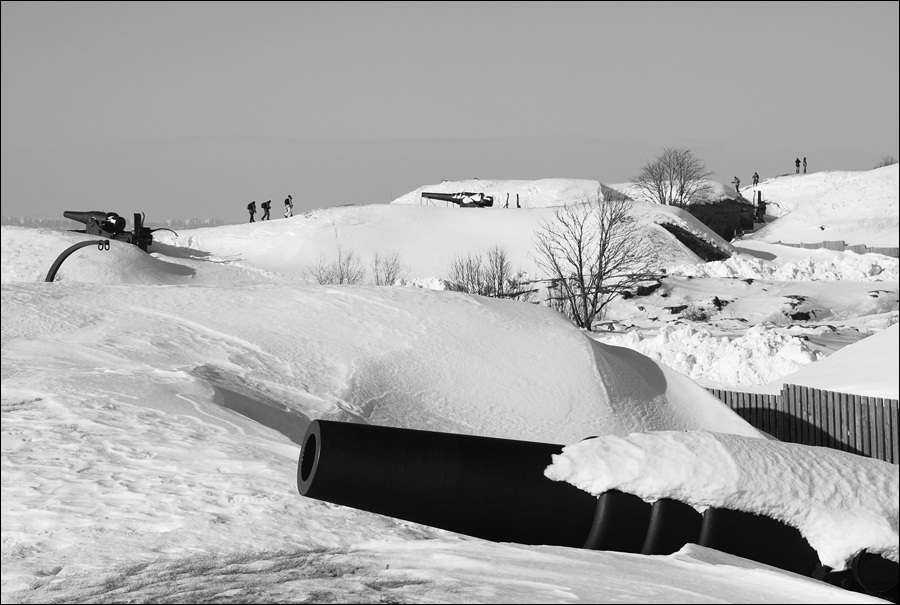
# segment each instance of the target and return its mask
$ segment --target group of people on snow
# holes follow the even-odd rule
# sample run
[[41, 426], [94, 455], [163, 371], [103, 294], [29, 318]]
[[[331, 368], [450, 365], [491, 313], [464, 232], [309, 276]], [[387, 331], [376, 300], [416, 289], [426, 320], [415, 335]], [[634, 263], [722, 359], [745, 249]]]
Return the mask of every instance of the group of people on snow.
[[[807, 174], [807, 158], [805, 157], [801, 160], [799, 157], [795, 159], [795, 166], [796, 172], [798, 175], [802, 164], [803, 174]], [[740, 180], [736, 175], [731, 183], [734, 185], [735, 191], [740, 192]], [[759, 176], [757, 172], [754, 172], [752, 178], [752, 184], [755, 188], [759, 182]]]
[[[736, 192], [740, 192], [740, 180], [736, 175], [732, 182]], [[757, 172], [752, 175], [752, 186], [755, 187], [758, 185], [759, 180], [759, 176]]]
[[[292, 196], [288, 195], [284, 202], [285, 210], [284, 217], [288, 218], [293, 216], [293, 205]], [[260, 205], [264, 212], [260, 219], [261, 221], [270, 220], [271, 200], [268, 200]], [[257, 211], [256, 201], [254, 200], [246, 206], [250, 217], [249, 222], [255, 222], [255, 215]]]

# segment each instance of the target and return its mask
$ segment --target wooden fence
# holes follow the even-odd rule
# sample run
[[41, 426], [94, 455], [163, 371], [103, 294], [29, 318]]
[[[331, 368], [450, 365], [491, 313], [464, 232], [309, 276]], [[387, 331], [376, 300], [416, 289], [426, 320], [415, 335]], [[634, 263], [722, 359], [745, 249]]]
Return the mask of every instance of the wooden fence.
[[890, 462], [900, 465], [900, 453], [898, 443], [898, 400], [863, 396], [828, 391], [795, 385], [784, 385], [780, 395], [739, 392], [712, 388], [707, 389], [756, 428], [786, 442], [829, 447]]
[[875, 253], [897, 258], [900, 257], [900, 248], [896, 247], [868, 247], [864, 244], [848, 246], [841, 240], [836, 241], [825, 241], [814, 243], [803, 243], [797, 244], [781, 242], [775, 242], [776, 244], [798, 248], [811, 249], [825, 248], [830, 250], [841, 251], [849, 250], [859, 254]]

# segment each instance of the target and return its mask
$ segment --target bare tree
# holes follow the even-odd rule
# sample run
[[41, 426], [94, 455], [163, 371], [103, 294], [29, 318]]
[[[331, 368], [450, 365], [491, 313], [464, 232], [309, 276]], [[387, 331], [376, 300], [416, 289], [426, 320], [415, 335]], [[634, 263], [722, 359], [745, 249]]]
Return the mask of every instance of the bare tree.
[[321, 255], [315, 266], [309, 268], [309, 272], [318, 284], [361, 284], [365, 277], [365, 270], [361, 262], [353, 251], [346, 252], [338, 245], [336, 258], [330, 261]]
[[487, 251], [487, 259], [484, 266], [485, 272], [485, 279], [492, 296], [499, 297], [504, 297], [509, 294], [513, 279], [513, 275], [512, 266], [505, 248], [496, 245]]
[[489, 290], [482, 259], [480, 254], [470, 252], [464, 256], [456, 254], [451, 263], [447, 280], [449, 284], [449, 289], [453, 291], [466, 292], [473, 294], [488, 295]]
[[498, 244], [487, 250], [486, 255], [471, 252], [464, 256], [456, 256], [452, 262], [447, 280], [451, 290], [498, 298], [509, 298], [518, 300], [529, 301], [535, 290], [528, 287], [524, 274], [520, 271], [514, 273], [507, 250]]
[[610, 302], [624, 293], [655, 277], [658, 271], [657, 255], [652, 245], [642, 237], [637, 223], [630, 214], [633, 202], [623, 194], [613, 193], [604, 200], [559, 206], [555, 211], [554, 219], [543, 221], [536, 236], [536, 254], [532, 257], [536, 263], [551, 279], [547, 302], [568, 317], [579, 327], [590, 330], [595, 320], [603, 317]]
[[372, 270], [375, 285], [392, 285], [399, 280], [405, 279], [410, 270], [401, 264], [399, 253], [396, 251], [384, 254], [376, 250], [372, 264]]
[[897, 159], [889, 155], [887, 155], [882, 158], [880, 162], [875, 165], [874, 168], [879, 168], [889, 166], [897, 163]]
[[635, 188], [640, 192], [640, 196], [650, 201], [665, 205], [681, 207], [706, 199], [712, 192], [708, 179], [713, 174], [690, 150], [684, 149], [666, 148], [662, 153], [643, 167], [638, 175], [632, 179]]

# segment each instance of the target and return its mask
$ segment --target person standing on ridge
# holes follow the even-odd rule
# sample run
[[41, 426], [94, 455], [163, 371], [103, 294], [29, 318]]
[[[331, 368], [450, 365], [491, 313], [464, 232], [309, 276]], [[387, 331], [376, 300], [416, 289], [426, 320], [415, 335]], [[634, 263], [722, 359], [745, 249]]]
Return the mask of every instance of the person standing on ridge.
[[288, 195], [284, 201], [285, 211], [284, 218], [288, 218], [293, 216], [292, 211], [293, 207], [292, 196]]
[[733, 180], [733, 184], [736, 191], [736, 192], [740, 192], [739, 186], [740, 188], [740, 180], [735, 176]]
[[806, 157], [804, 157], [802, 162], [803, 168], [803, 173], [806, 174], [807, 172], [807, 162]]
[[752, 177], [752, 184], [754, 187], [758, 185], [759, 180], [759, 176], [757, 172], [754, 172], [753, 176]]
[[249, 221], [250, 223], [255, 222], [254, 216], [256, 212], [256, 204], [255, 200], [248, 204], [247, 208], [250, 216], [250, 220]]
[[270, 216], [271, 200], [269, 200], [261, 204], [262, 209], [264, 210], [264, 213], [261, 217], [261, 221], [270, 220]]
[[799, 158], [796, 158], [795, 162], [796, 172], [798, 175], [800, 172], [800, 166], [801, 162]]

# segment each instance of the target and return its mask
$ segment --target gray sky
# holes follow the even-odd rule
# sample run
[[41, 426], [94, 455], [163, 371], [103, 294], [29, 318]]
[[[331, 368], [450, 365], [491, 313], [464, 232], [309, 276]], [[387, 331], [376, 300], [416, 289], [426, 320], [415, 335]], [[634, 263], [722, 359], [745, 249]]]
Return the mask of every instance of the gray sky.
[[897, 157], [900, 107], [900, 17], [897, 2], [554, 3], [315, 3], [173, 3], [2, 2], [2, 213], [54, 217], [65, 209], [146, 212], [149, 219], [211, 215], [241, 221], [249, 199], [280, 201], [291, 192], [300, 210], [343, 203], [380, 203], [444, 178], [528, 179], [550, 177], [590, 178], [609, 183], [626, 181], [664, 147], [691, 147], [723, 183], [737, 175], [747, 184], [754, 169], [764, 177], [793, 171], [793, 158], [809, 156], [811, 170], [866, 170], [886, 155]]

